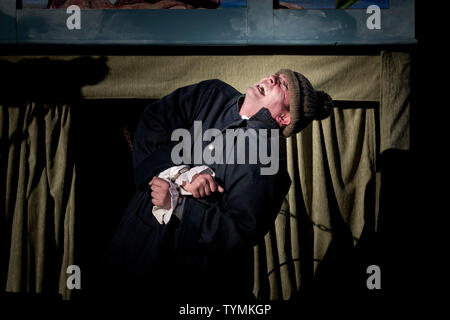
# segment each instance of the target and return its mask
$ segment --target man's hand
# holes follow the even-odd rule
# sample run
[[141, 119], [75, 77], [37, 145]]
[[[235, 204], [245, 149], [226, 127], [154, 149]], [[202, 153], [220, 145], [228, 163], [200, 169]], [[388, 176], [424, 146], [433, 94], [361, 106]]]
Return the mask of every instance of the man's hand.
[[191, 193], [194, 198], [202, 198], [208, 196], [212, 193], [217, 191], [221, 193], [224, 192], [223, 187], [219, 186], [211, 175], [206, 173], [196, 174], [192, 179], [191, 183], [183, 184], [183, 189]]
[[219, 191], [217, 192], [223, 193], [224, 189], [216, 183], [213, 177], [209, 174], [195, 174], [191, 182], [192, 183], [183, 184], [183, 188], [187, 191], [191, 193], [196, 198], [201, 198], [209, 195], [214, 192]]
[[171, 196], [169, 191], [169, 187], [170, 187], [169, 183], [163, 179], [159, 178], [155, 176], [149, 183], [151, 190], [152, 203], [156, 206], [160, 207], [161, 208], [169, 210], [171, 207]]

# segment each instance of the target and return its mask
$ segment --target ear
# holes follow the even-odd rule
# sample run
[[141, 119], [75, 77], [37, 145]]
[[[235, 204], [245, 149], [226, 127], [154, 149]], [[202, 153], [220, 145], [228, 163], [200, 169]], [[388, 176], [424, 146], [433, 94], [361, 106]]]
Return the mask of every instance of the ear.
[[278, 115], [276, 118], [276, 120], [280, 127], [284, 127], [290, 124], [291, 122], [290, 115], [289, 113], [285, 113], [285, 114]]

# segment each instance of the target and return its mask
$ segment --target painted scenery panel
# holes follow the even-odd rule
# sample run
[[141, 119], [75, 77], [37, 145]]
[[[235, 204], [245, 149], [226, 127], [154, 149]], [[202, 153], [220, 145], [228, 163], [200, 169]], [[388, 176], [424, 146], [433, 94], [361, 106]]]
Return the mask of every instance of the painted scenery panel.
[[277, 9], [365, 9], [371, 5], [377, 5], [380, 9], [385, 9], [389, 8], [389, 0], [286, 0], [280, 1], [276, 0], [274, 3], [274, 8]]
[[18, 9], [36, 8], [43, 9], [51, 9], [66, 8], [72, 5], [76, 5], [80, 8], [85, 9], [209, 9], [232, 8], [245, 8], [247, 5], [246, 0], [22, 0], [18, 2]]

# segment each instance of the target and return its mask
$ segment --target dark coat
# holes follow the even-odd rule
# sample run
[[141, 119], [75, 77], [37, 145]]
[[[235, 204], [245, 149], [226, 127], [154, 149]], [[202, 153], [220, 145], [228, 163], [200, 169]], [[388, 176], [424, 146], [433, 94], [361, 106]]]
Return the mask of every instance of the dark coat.
[[[115, 270], [115, 287], [130, 293], [154, 294], [158, 297], [168, 296], [172, 298], [195, 300], [230, 298], [247, 298], [251, 296], [253, 284], [253, 247], [271, 227], [289, 188], [290, 180], [287, 172], [285, 155], [280, 153], [279, 170], [275, 175], [261, 175], [260, 169], [264, 164], [215, 164], [209, 165], [215, 172], [217, 180], [226, 191], [222, 194], [217, 193], [202, 199], [196, 199], [190, 196], [186, 198], [181, 222], [173, 215], [168, 225], [160, 225], [152, 214], [152, 205], [148, 181], [162, 171], [175, 165], [171, 159], [171, 150], [177, 142], [171, 142], [171, 133], [178, 128], [184, 128], [193, 132], [193, 122], [201, 119], [203, 131], [209, 128], [225, 129], [242, 128], [244, 132], [249, 129], [280, 129], [265, 107], [248, 120], [240, 119], [239, 110], [243, 95], [227, 84], [219, 80], [210, 80], [181, 88], [166, 96], [146, 108], [136, 129], [133, 153], [137, 191], [131, 202], [105, 255], [109, 270]], [[247, 150], [237, 150], [234, 143], [234, 157]], [[270, 137], [265, 142], [270, 149], [270, 139], [276, 138]]]

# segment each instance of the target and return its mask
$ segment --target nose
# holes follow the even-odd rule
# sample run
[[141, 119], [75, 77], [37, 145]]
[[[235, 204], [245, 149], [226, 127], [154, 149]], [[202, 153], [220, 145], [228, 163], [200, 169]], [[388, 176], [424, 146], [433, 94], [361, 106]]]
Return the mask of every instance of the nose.
[[277, 77], [275, 75], [271, 75], [270, 77], [269, 75], [269, 80], [271, 85], [273, 86], [276, 85], [277, 81]]

